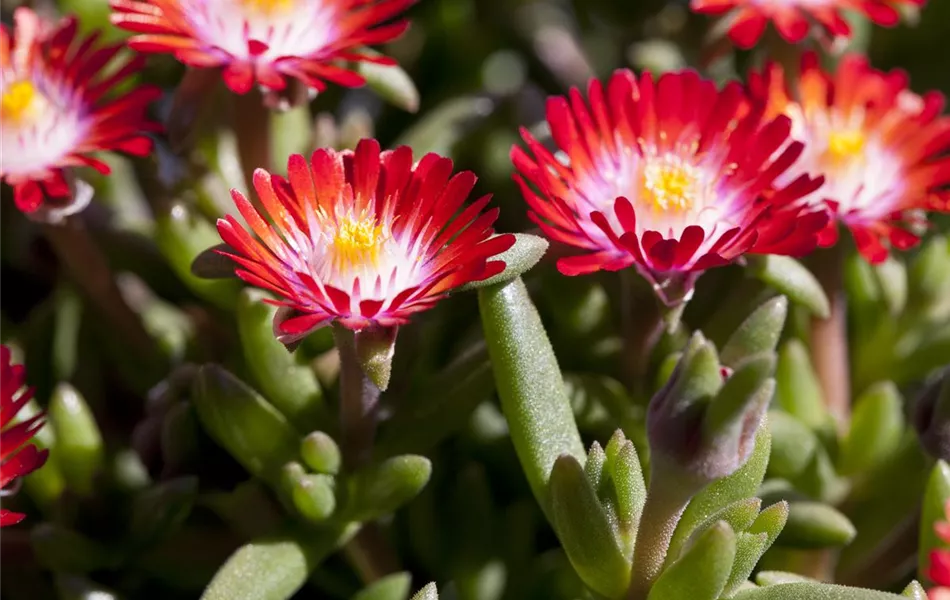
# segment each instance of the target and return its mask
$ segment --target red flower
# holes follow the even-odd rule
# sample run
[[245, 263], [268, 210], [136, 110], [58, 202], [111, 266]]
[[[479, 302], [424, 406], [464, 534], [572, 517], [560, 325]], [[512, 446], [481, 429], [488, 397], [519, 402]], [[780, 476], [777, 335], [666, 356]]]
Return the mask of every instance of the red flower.
[[385, 64], [396, 64], [391, 58], [370, 56], [361, 52], [361, 47], [389, 42], [400, 36], [409, 25], [403, 19], [380, 25], [405, 10], [414, 0], [110, 0], [114, 12], [111, 19], [114, 24], [139, 34], [129, 40], [129, 46], [143, 52], [171, 53], [181, 62], [196, 67], [222, 67], [224, 80], [231, 90], [239, 94], [247, 93], [256, 82], [266, 88], [277, 91], [285, 89], [287, 77], [295, 78], [318, 90], [324, 90], [326, 81], [349, 87], [358, 87], [365, 83], [363, 78], [339, 63], [345, 61], [367, 61]]
[[110, 167], [90, 154], [97, 151], [116, 150], [139, 156], [149, 154], [152, 142], [143, 132], [158, 130], [158, 125], [146, 120], [145, 112], [148, 103], [159, 96], [160, 90], [151, 86], [140, 86], [129, 92], [109, 98], [111, 90], [139, 70], [143, 62], [141, 58], [114, 61], [123, 45], [96, 47], [97, 34], [84, 38], [78, 35], [76, 17], [68, 17], [55, 25], [44, 23], [31, 9], [19, 8], [14, 12], [15, 27], [12, 36], [5, 26], [0, 30], [0, 94], [2, 98], [2, 156], [0, 160], [0, 177], [14, 187], [16, 204], [23, 212], [32, 213], [43, 205], [45, 196], [56, 203], [66, 204], [71, 194], [64, 171], [67, 167], [90, 166], [107, 175]]
[[[0, 346], [0, 489], [4, 489], [18, 477], [22, 477], [43, 466], [48, 456], [48, 450], [39, 450], [35, 445], [27, 443], [44, 424], [44, 414], [39, 414], [16, 424], [10, 425], [18, 412], [33, 396], [33, 388], [25, 388], [25, 368], [21, 365], [11, 365], [11, 351], [5, 346]], [[25, 515], [0, 508], [0, 527], [16, 524], [24, 519]]]
[[488, 259], [508, 249], [515, 242], [512, 235], [491, 236], [498, 209], [480, 213], [490, 199], [487, 195], [464, 209], [454, 218], [477, 180], [470, 171], [452, 175], [453, 161], [431, 153], [424, 156], [414, 166], [409, 146], [382, 153], [376, 140], [362, 140], [354, 152], [319, 149], [312, 156], [309, 165], [300, 154], [289, 157], [289, 181], [258, 168], [254, 175], [254, 185], [273, 226], [237, 190], [232, 190], [234, 202], [260, 241], [254, 239], [231, 215], [217, 222], [221, 237], [235, 252], [226, 254], [240, 265], [237, 275], [252, 285], [272, 290], [283, 299], [275, 304], [290, 308], [299, 315], [279, 322], [279, 333], [294, 339], [334, 320], [353, 330], [379, 325], [385, 327], [405, 323], [411, 314], [430, 308], [455, 287], [500, 273], [506, 264]]
[[[721, 91], [692, 71], [664, 74], [656, 83], [648, 72], [638, 78], [630, 71], [619, 71], [610, 79], [606, 90], [597, 80], [589, 83], [589, 106], [575, 88], [568, 96], [548, 99], [547, 119], [561, 156], [555, 156], [525, 130], [521, 130], [529, 151], [514, 147], [511, 155], [531, 217], [551, 239], [587, 252], [558, 261], [560, 271], [568, 276], [634, 266], [655, 285], [663, 300], [675, 305], [691, 290], [691, 281], [704, 269], [729, 263], [747, 253], [802, 255], [811, 251], [828, 218], [824, 207], [805, 207], [796, 201], [821, 186], [821, 180], [802, 175], [786, 186], [776, 187], [774, 182], [803, 150], [800, 142], [787, 145], [790, 123], [786, 117], [763, 121], [760, 109], [752, 110], [739, 84], [729, 84]], [[682, 290], [663, 290], [673, 283]]]
[[[929, 600], [950, 600], [950, 578], [950, 549], [935, 549], [930, 552], [927, 576], [937, 586], [928, 591]], [[950, 544], [950, 507], [950, 500], [945, 506], [945, 511], [948, 521], [942, 521], [935, 523], [934, 528], [939, 538], [946, 544]]]
[[[873, 69], [862, 55], [846, 55], [833, 75], [823, 72], [814, 53], [803, 57], [801, 72], [793, 89], [787, 88], [782, 67], [773, 63], [762, 73], [749, 76], [752, 94], [765, 103], [769, 114], [784, 114], [793, 120], [792, 137], [805, 143], [805, 151], [783, 178], [792, 178], [803, 172], [816, 172], [825, 175], [825, 187], [808, 199], [813, 205], [825, 201], [836, 214], [838, 220], [850, 229], [860, 252], [872, 263], [882, 262], [888, 256], [888, 246], [903, 250], [916, 245], [920, 239], [912, 230], [926, 225], [925, 210], [950, 212], [950, 156], [950, 117], [940, 115], [945, 101], [941, 94], [934, 91], [921, 97], [908, 90], [906, 73], [895, 71], [887, 73]], [[821, 241], [822, 245], [832, 245], [837, 239], [837, 224], [832, 222]]]
[[691, 0], [691, 8], [696, 12], [716, 15], [732, 11], [729, 32], [730, 39], [738, 46], [745, 49], [753, 47], [762, 35], [768, 22], [772, 21], [781, 36], [790, 43], [797, 43], [805, 38], [813, 23], [820, 25], [829, 35], [849, 38], [852, 30], [842, 14], [847, 10], [859, 11], [876, 24], [889, 27], [897, 24], [900, 19], [899, 8], [903, 6], [923, 6], [927, 0], [765, 0]]

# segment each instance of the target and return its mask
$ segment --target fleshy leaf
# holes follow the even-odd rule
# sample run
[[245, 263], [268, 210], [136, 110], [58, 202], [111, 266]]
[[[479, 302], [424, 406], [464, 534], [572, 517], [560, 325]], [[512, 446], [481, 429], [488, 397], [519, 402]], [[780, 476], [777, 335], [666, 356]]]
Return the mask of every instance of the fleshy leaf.
[[767, 587], [743, 591], [732, 598], [736, 600], [801, 600], [806, 598], [810, 600], [897, 600], [903, 597], [898, 595], [879, 591], [814, 582], [798, 582], [772, 585]]
[[853, 524], [839, 511], [828, 505], [816, 502], [805, 502], [801, 501], [790, 503], [787, 523], [778, 538], [782, 546], [801, 548], [823, 548], [847, 545], [855, 537], [856, 531]]
[[406, 600], [409, 596], [411, 588], [411, 575], [407, 572], [400, 572], [383, 577], [369, 585], [354, 596], [351, 600]]
[[301, 444], [300, 454], [304, 462], [311, 469], [319, 473], [334, 475], [339, 472], [342, 461], [340, 449], [334, 440], [324, 432], [315, 431], [305, 436]]
[[855, 402], [850, 423], [850, 429], [842, 442], [838, 462], [840, 472], [846, 476], [866, 471], [880, 463], [897, 449], [905, 428], [903, 401], [895, 385], [890, 382], [883, 382], [870, 388], [860, 395]]
[[439, 596], [435, 582], [430, 582], [416, 593], [411, 600], [439, 600]]
[[496, 235], [514, 235], [515, 243], [506, 251], [492, 258], [492, 260], [505, 261], [505, 268], [501, 273], [480, 281], [474, 281], [459, 287], [460, 291], [482, 288], [511, 281], [528, 271], [538, 263], [544, 255], [549, 245], [546, 239], [534, 235], [523, 233]]
[[346, 516], [352, 521], [365, 521], [392, 513], [401, 506], [418, 495], [428, 482], [431, 475], [431, 463], [425, 456], [405, 455], [388, 459], [377, 465], [373, 465], [356, 473], [349, 482], [349, 496], [351, 503], [346, 508]]
[[925, 590], [919, 582], [913, 579], [906, 587], [901, 594], [902, 596], [911, 598], [915, 600], [927, 600], [927, 594]]
[[[354, 66], [354, 70], [366, 80], [366, 85], [391, 104], [408, 112], [413, 113], [417, 112], [420, 100], [418, 91], [410, 76], [398, 65], [384, 65], [369, 61], [359, 61]], [[373, 57], [380, 56], [378, 52], [368, 48], [361, 48], [358, 53]]]
[[803, 265], [791, 257], [774, 255], [751, 255], [747, 257], [749, 273], [788, 297], [792, 301], [805, 307], [814, 315], [819, 318], [827, 318], [830, 310], [830, 304], [820, 284], [811, 272]]
[[718, 522], [701, 535], [692, 546], [685, 551], [682, 557], [665, 569], [651, 589], [647, 600], [677, 600], [687, 598], [691, 600], [714, 600], [719, 597], [725, 586], [732, 568], [736, 552], [737, 536], [726, 522]]
[[82, 395], [69, 384], [61, 383], [54, 389], [47, 413], [50, 426], [54, 429], [56, 440], [56, 460], [60, 467], [69, 488], [80, 494], [90, 494], [95, 490], [94, 479], [103, 469], [105, 458], [104, 442], [94, 415]]
[[587, 585], [598, 593], [609, 598], [620, 598], [626, 593], [630, 578], [630, 562], [624, 557], [604, 509], [579, 462], [571, 455], [562, 455], [555, 463], [550, 476], [550, 500], [554, 526], [564, 549], [576, 572]]
[[786, 479], [798, 477], [811, 463], [820, 443], [812, 430], [795, 418], [781, 410], [771, 410], [769, 414], [769, 425], [772, 437], [772, 442], [768, 473], [773, 476]]
[[778, 296], [765, 302], [749, 315], [730, 337], [720, 352], [720, 360], [723, 365], [734, 369], [738, 367], [739, 363], [747, 357], [775, 350], [780, 336], [784, 327], [788, 309], [788, 300], [783, 296]]

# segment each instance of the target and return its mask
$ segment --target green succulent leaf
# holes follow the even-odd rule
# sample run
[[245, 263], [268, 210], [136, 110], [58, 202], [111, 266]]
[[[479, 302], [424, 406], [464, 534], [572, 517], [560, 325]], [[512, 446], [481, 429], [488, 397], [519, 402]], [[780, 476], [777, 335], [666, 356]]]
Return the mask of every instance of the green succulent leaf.
[[945, 510], [950, 497], [950, 465], [939, 459], [932, 469], [924, 493], [921, 513], [919, 534], [918, 575], [921, 581], [935, 583], [930, 581], [927, 572], [930, 559], [929, 554], [933, 549], [946, 547], [946, 543], [941, 540], [937, 535], [934, 527], [936, 523], [949, 520]]
[[846, 476], [866, 471], [879, 464], [896, 450], [900, 443], [905, 427], [903, 400], [895, 385], [890, 382], [883, 382], [873, 386], [860, 395], [855, 403], [850, 424], [850, 428], [841, 445], [838, 463], [840, 472]]
[[518, 457], [535, 497], [545, 512], [549, 513], [548, 480], [555, 461], [563, 454], [573, 456], [580, 464], [586, 457], [557, 361], [539, 316], [521, 279], [480, 289], [478, 295], [484, 333], [495, 378], [496, 387]]
[[439, 600], [439, 596], [435, 582], [430, 582], [416, 593], [411, 600]]
[[718, 511], [737, 501], [752, 498], [756, 493], [763, 480], [770, 453], [771, 437], [767, 426], [763, 423], [757, 431], [754, 450], [745, 465], [731, 475], [710, 484], [692, 498], [679, 521], [672, 539], [668, 555], [677, 556], [688, 538], [696, 528]]
[[[420, 100], [418, 91], [410, 76], [398, 65], [384, 65], [369, 61], [359, 61], [354, 64], [354, 70], [366, 80], [366, 85], [389, 103], [408, 112], [413, 113], [417, 112]], [[374, 57], [381, 56], [377, 51], [365, 47], [359, 49], [359, 54]]]
[[904, 264], [891, 255], [887, 260], [874, 268], [874, 275], [879, 285], [883, 298], [890, 314], [895, 316], [901, 314], [906, 306], [908, 295], [908, 275]]
[[927, 595], [926, 591], [918, 581], [914, 580], [909, 583], [903, 591], [901, 595], [916, 600], [927, 600]]
[[322, 391], [314, 373], [308, 366], [299, 364], [293, 354], [275, 337], [273, 321], [278, 308], [264, 302], [270, 295], [253, 288], [247, 288], [241, 293], [237, 306], [237, 323], [246, 364], [263, 393], [273, 406], [286, 416], [288, 420], [302, 432], [310, 431], [318, 427], [327, 418]]
[[32, 527], [29, 533], [32, 548], [38, 562], [49, 570], [57, 572], [84, 573], [115, 566], [117, 557], [110, 549], [96, 540], [91, 539], [76, 531], [51, 523], [41, 523]]
[[69, 488], [82, 495], [91, 494], [95, 488], [94, 480], [103, 469], [105, 458], [104, 442], [94, 415], [82, 395], [69, 384], [61, 383], [54, 389], [47, 412], [49, 422], [55, 433], [56, 445], [56, 459]]
[[472, 123], [488, 116], [494, 109], [494, 101], [483, 97], [463, 97], [449, 100], [432, 110], [427, 111], [426, 115], [400, 136], [394, 146], [406, 145], [412, 147], [416, 155], [420, 156], [425, 153], [432, 152], [444, 156], [451, 156], [454, 145], [462, 136], [466, 127]]
[[432, 471], [431, 462], [425, 457], [413, 455], [404, 455], [388, 459], [379, 464], [370, 466], [354, 474], [349, 483], [349, 492], [350, 504], [347, 508], [346, 517], [353, 521], [365, 521], [374, 519], [391, 513], [418, 495], [428, 482]]
[[767, 548], [769, 538], [763, 533], [754, 533], [742, 532], [737, 534], [736, 550], [735, 557], [728, 579], [722, 593], [723, 596], [728, 597], [737, 592], [740, 587], [747, 582], [756, 565]]
[[816, 582], [814, 579], [795, 573], [780, 571], [760, 571], [756, 576], [756, 583], [760, 586], [765, 587], [775, 585], [779, 585], [791, 583], [807, 583]]
[[879, 591], [814, 582], [797, 582], [772, 585], [765, 587], [743, 591], [734, 596], [734, 600], [801, 600], [806, 598], [810, 600], [896, 600], [903, 597], [898, 595]]
[[554, 527], [560, 539], [565, 552], [578, 575], [591, 589], [608, 598], [621, 598], [629, 585], [631, 564], [622, 552], [606, 513], [579, 462], [571, 455], [562, 455], [555, 463], [550, 476], [550, 500]]
[[780, 350], [776, 367], [776, 387], [775, 404], [817, 433], [822, 433], [828, 431], [833, 422], [824, 403], [820, 386], [807, 349], [801, 341], [793, 339], [785, 343]]
[[786, 525], [779, 537], [779, 542], [784, 546], [802, 548], [823, 548], [847, 545], [857, 535], [854, 526], [847, 517], [831, 506], [816, 502], [792, 502], [789, 507], [789, 513]]
[[411, 589], [411, 575], [407, 572], [401, 572], [386, 576], [374, 582], [353, 596], [352, 600], [408, 600]]
[[819, 318], [827, 318], [830, 311], [830, 304], [820, 284], [811, 272], [799, 262], [790, 257], [775, 255], [751, 255], [747, 257], [749, 273], [786, 296], [792, 301], [807, 308], [813, 315]]
[[770, 459], [768, 466], [768, 472], [771, 476], [788, 479], [794, 479], [801, 475], [812, 461], [820, 443], [813, 431], [796, 418], [781, 410], [771, 410], [769, 414], [769, 423], [772, 439]]
[[720, 352], [720, 361], [725, 366], [736, 369], [742, 361], [748, 357], [775, 350], [784, 327], [788, 309], [788, 302], [786, 297], [778, 296], [765, 302], [749, 315], [730, 337]]
[[722, 593], [731, 572], [737, 548], [737, 536], [726, 522], [718, 522], [705, 531], [692, 546], [687, 549], [680, 558], [664, 570], [652, 588], [648, 596], [648, 600], [677, 600], [687, 598], [691, 600], [715, 600]]
[[138, 495], [133, 503], [130, 532], [139, 543], [152, 543], [161, 537], [165, 537], [176, 531], [184, 522], [190, 514], [198, 494], [198, 477], [188, 476], [162, 482]]
[[304, 437], [301, 443], [300, 454], [305, 464], [311, 469], [318, 473], [333, 475], [338, 474], [342, 463], [341, 451], [332, 437], [321, 431], [314, 431]]

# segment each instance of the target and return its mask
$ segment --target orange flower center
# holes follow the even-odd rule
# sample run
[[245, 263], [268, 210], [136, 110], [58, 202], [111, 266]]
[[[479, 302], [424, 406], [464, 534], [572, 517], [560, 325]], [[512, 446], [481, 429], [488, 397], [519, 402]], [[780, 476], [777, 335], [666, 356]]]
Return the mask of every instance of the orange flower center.
[[866, 140], [864, 133], [860, 130], [844, 130], [842, 131], [833, 131], [829, 136], [827, 152], [827, 156], [833, 164], [838, 164], [849, 161], [860, 156], [864, 149]]
[[356, 219], [348, 217], [339, 222], [332, 244], [334, 252], [334, 267], [340, 272], [347, 272], [365, 265], [377, 265], [381, 251], [388, 236], [383, 225], [378, 224], [374, 216], [362, 216]]
[[263, 15], [269, 15], [284, 12], [293, 7], [295, 0], [242, 0], [243, 5], [251, 11]]
[[666, 159], [650, 160], [645, 167], [643, 172], [642, 197], [652, 205], [654, 209], [660, 212], [666, 212], [673, 211], [680, 212], [688, 210], [693, 206], [698, 197], [699, 178], [694, 167], [676, 160]]
[[0, 101], [0, 112], [4, 120], [9, 120], [17, 123], [27, 120], [36, 113], [45, 100], [42, 95], [34, 86], [31, 81], [17, 81], [4, 92]]

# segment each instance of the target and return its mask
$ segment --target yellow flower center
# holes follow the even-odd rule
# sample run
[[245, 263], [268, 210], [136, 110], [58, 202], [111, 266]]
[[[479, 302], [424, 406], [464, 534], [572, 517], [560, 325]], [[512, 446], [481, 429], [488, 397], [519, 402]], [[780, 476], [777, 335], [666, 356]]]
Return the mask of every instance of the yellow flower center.
[[699, 183], [699, 178], [693, 167], [666, 159], [650, 160], [643, 171], [642, 197], [648, 202], [652, 204], [655, 210], [662, 212], [675, 211], [679, 212], [689, 210], [694, 204], [697, 199]]
[[388, 236], [383, 225], [378, 224], [374, 216], [365, 216], [357, 219], [351, 218], [344, 218], [339, 224], [332, 242], [334, 253], [334, 267], [339, 271], [347, 272], [365, 265], [377, 265], [381, 249]]
[[30, 81], [18, 81], [12, 85], [4, 92], [0, 101], [0, 112], [4, 120], [19, 122], [29, 118], [36, 110], [43, 100], [42, 94], [38, 91]]
[[860, 156], [864, 149], [866, 140], [864, 133], [860, 130], [845, 130], [843, 131], [835, 131], [830, 134], [828, 142], [827, 155], [831, 162], [836, 163], [845, 162]]
[[242, 0], [243, 5], [251, 11], [263, 15], [269, 15], [284, 12], [293, 7], [295, 0]]

